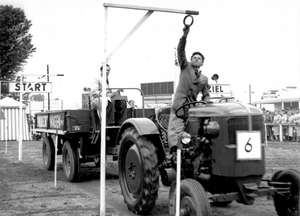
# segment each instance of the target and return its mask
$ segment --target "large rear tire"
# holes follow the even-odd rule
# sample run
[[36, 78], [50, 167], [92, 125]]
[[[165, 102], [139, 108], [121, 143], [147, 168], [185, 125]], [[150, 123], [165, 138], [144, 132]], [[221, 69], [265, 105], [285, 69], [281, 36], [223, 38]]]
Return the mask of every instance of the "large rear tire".
[[291, 183], [290, 192], [289, 194], [285, 194], [277, 193], [273, 196], [274, 204], [278, 216], [299, 216], [300, 214], [300, 204], [299, 200], [300, 188], [300, 174], [297, 170], [288, 169], [277, 173], [272, 179], [272, 181], [283, 182], [289, 182]]
[[140, 136], [135, 128], [132, 127], [125, 130], [122, 136], [122, 140], [120, 141], [119, 158], [119, 181], [124, 200], [127, 205], [128, 209], [136, 214], [148, 214], [152, 210], [155, 205], [155, 202], [158, 196], [159, 180], [158, 158], [157, 157], [156, 149], [151, 141], [142, 136]]
[[62, 158], [63, 168], [66, 179], [70, 182], [75, 182], [79, 181], [80, 166], [80, 162], [78, 152], [76, 147], [71, 145], [69, 141], [66, 141], [63, 146], [62, 153]]
[[42, 147], [42, 151], [44, 167], [46, 168], [46, 170], [52, 171], [54, 170], [55, 160], [55, 147], [52, 139], [51, 136], [46, 136], [43, 141]]
[[[184, 215], [205, 216], [211, 216], [211, 210], [210, 205], [208, 201], [206, 193], [204, 189], [200, 183], [193, 179], [185, 179], [181, 181], [180, 188], [180, 215]], [[171, 215], [175, 215], [176, 211], [176, 181], [174, 181], [171, 186], [169, 194], [169, 214]]]

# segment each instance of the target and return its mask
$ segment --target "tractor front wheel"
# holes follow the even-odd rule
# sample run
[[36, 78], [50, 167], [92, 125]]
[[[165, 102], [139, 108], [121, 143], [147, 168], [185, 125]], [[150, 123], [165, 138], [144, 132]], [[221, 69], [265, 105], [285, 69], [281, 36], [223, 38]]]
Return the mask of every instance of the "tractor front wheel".
[[279, 192], [276, 193], [273, 198], [276, 211], [277, 211], [278, 216], [298, 216], [300, 213], [299, 192], [300, 194], [300, 174], [297, 170], [287, 169], [289, 170], [284, 170], [280, 172], [279, 172], [273, 176], [272, 181], [280, 182], [291, 183], [290, 189], [290, 193], [286, 194], [282, 194]]
[[119, 181], [124, 200], [127, 205], [128, 209], [136, 214], [146, 214], [150, 212], [155, 205], [155, 202], [158, 196], [159, 180], [158, 158], [157, 157], [156, 149], [152, 142], [143, 136], [138, 134], [137, 130], [133, 126], [125, 130], [120, 141], [119, 158], [118, 162], [119, 168]]
[[[184, 216], [188, 216], [192, 215], [197, 216], [211, 216], [211, 210], [210, 205], [208, 201], [206, 193], [204, 189], [200, 183], [193, 179], [185, 179], [181, 181], [180, 186], [180, 210], [179, 215]], [[176, 181], [174, 181], [171, 186], [169, 194], [169, 214], [171, 215], [175, 215], [176, 211]]]

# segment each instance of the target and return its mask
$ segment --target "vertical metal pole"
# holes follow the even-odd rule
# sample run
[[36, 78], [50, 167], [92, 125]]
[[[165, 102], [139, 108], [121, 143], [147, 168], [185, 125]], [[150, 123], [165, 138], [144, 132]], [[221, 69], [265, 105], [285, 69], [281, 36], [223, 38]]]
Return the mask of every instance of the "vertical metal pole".
[[106, 95], [106, 86], [107, 88], [106, 79], [106, 60], [107, 62], [106, 55], [107, 25], [107, 12], [108, 8], [104, 7], [104, 37], [104, 50], [103, 55], [104, 53], [103, 70], [102, 93], [102, 97], [101, 128], [101, 143], [100, 160], [101, 158], [100, 165], [100, 216], [105, 216], [105, 181], [106, 171], [105, 167], [106, 149], [106, 139], [105, 141], [106, 135], [106, 100], [107, 102]]
[[[1, 79], [0, 82], [0, 101], [1, 99], [1, 95], [2, 97], [1, 90]], [[1, 123], [1, 112], [2, 114], [1, 109], [1, 103], [0, 106], [0, 125]], [[5, 127], [5, 122], [4, 124], [4, 129]], [[0, 132], [1, 134], [1, 129]], [[3, 115], [4, 115], [4, 114], [3, 113]], [[4, 133], [5, 133], [5, 132], [4, 131]], [[4, 134], [4, 136], [5, 136], [5, 135]], [[5, 152], [6, 154], [6, 151]]]
[[5, 134], [5, 142], [6, 140], [5, 145], [5, 153], [7, 153], [7, 147], [8, 143], [7, 142], [8, 138], [7, 140], [8, 132], [8, 128], [7, 124], [8, 126], [7, 119], [8, 118], [4, 119]]
[[[7, 119], [5, 116], [3, 116], [4, 130], [4, 136], [6, 141], [5, 144], [5, 153], [7, 153], [7, 127], [6, 123]], [[0, 101], [2, 97], [2, 91], [1, 86], [2, 84], [0, 79]], [[0, 105], [0, 114], [1, 112], [1, 103]], [[0, 120], [1, 122], [1, 118], [0, 116]], [[2, 112], [3, 114], [4, 115], [4, 112]]]
[[251, 104], [251, 84], [249, 84], [249, 104]]
[[181, 176], [181, 147], [178, 146], [182, 144], [180, 143], [178, 143], [177, 152], [177, 157], [176, 174], [176, 209], [175, 214], [176, 216], [180, 216], [180, 198]]
[[267, 127], [266, 123], [264, 123], [265, 129], [265, 141], [267, 147], [268, 145], [267, 132]]
[[[50, 94], [48, 91], [48, 110], [50, 110]], [[47, 82], [49, 82], [49, 65], [47, 65]]]
[[[5, 145], [5, 153], [7, 153], [7, 136], [8, 134], [7, 129], [8, 131], [7, 122], [7, 117], [3, 116], [5, 118], [3, 119], [4, 125], [4, 129]], [[2, 98], [2, 88], [1, 90], [2, 84], [0, 79], [0, 101]], [[1, 103], [0, 105], [0, 113], [1, 111]], [[2, 112], [3, 114], [4, 116], [4, 112]], [[1, 117], [0, 119], [1, 121]]]
[[58, 130], [56, 130], [56, 134], [55, 145], [55, 162], [54, 177], [54, 188], [56, 188], [57, 182], [57, 153], [58, 139]]
[[20, 75], [20, 98], [19, 115], [19, 161], [22, 161], [22, 148], [23, 134], [22, 127], [23, 129], [22, 115], [23, 103], [22, 103], [23, 87], [23, 75]]

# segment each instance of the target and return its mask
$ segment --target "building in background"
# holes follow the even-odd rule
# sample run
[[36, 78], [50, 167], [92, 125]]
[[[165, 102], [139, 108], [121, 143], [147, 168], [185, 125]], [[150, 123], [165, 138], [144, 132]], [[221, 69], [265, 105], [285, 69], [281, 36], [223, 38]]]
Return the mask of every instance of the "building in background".
[[159, 82], [145, 83], [141, 83], [141, 91], [142, 89], [144, 95], [144, 99], [145, 105], [147, 105], [151, 106], [153, 104], [157, 104], [155, 105], [162, 104], [171, 104], [172, 102], [172, 97], [174, 93], [174, 82], [172, 81], [168, 82]]

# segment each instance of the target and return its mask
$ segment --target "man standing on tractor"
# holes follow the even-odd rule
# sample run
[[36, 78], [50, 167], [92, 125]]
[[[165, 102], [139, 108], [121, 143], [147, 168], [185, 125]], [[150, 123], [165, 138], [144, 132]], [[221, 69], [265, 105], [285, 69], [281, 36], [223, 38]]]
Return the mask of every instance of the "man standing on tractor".
[[198, 51], [193, 53], [191, 57], [191, 62], [188, 62], [185, 51], [187, 35], [188, 35], [190, 28], [189, 24], [184, 26], [183, 31], [183, 35], [180, 39], [177, 49], [178, 61], [181, 72], [180, 73], [179, 81], [174, 97], [169, 120], [168, 131], [168, 139], [171, 155], [176, 153], [179, 134], [181, 132], [185, 129], [185, 121], [175, 115], [175, 111], [181, 106], [187, 103], [197, 101], [197, 97], [199, 93], [202, 93], [202, 101], [206, 102], [210, 100], [210, 96], [209, 91], [210, 87], [208, 83], [208, 79], [207, 76], [203, 75], [201, 70], [199, 70], [203, 64], [204, 60], [204, 56]]
[[[107, 94], [106, 109], [107, 113], [106, 114], [106, 124], [109, 125], [113, 125], [120, 126], [127, 118], [127, 103], [124, 99], [119, 93], [123, 90], [121, 89], [118, 90], [112, 93], [112, 90], [107, 90]], [[100, 120], [101, 120], [102, 99], [98, 96], [101, 94], [102, 89], [102, 85], [103, 79], [102, 81], [103, 73], [103, 66], [101, 66], [100, 71], [101, 71], [101, 75], [100, 79], [98, 78], [94, 79], [93, 86], [92, 86], [90, 95], [91, 101], [91, 107], [93, 111], [97, 113]], [[106, 79], [107, 87], [108, 89], [109, 87], [109, 81], [108, 77], [110, 73], [110, 67], [107, 63], [106, 68], [106, 73], [107, 81]]]

